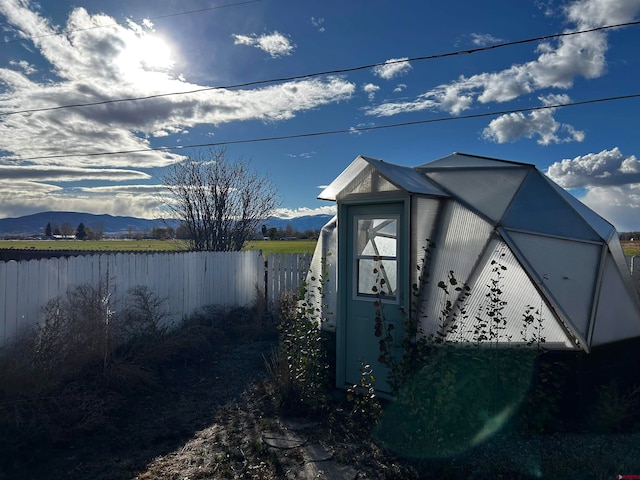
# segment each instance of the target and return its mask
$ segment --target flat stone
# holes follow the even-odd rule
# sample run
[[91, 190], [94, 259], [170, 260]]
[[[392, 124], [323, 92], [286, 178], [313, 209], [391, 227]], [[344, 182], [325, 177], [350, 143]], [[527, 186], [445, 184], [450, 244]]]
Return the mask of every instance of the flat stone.
[[291, 435], [275, 433], [267, 433], [263, 435], [263, 442], [269, 446], [274, 448], [281, 449], [292, 449], [301, 447], [305, 444], [306, 440], [302, 439], [299, 437]]
[[333, 458], [332, 453], [328, 452], [322, 445], [318, 444], [310, 444], [305, 446], [304, 450], [305, 452], [305, 460], [312, 462], [322, 462], [327, 461]]

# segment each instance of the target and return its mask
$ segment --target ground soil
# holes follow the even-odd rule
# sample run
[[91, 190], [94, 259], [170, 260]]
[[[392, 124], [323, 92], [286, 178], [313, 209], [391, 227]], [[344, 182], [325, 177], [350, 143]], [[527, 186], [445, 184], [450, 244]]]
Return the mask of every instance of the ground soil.
[[[147, 388], [133, 389], [117, 402], [118, 409], [108, 411], [108, 420], [82, 434], [59, 435], [21, 444], [0, 462], [0, 479], [31, 480], [52, 479], [130, 480], [159, 479], [191, 480], [202, 479], [297, 479], [320, 478], [336, 479], [499, 478], [557, 478], [544, 472], [556, 472], [563, 478], [578, 466], [580, 478], [612, 478], [613, 474], [640, 474], [634, 463], [640, 456], [639, 435], [597, 437], [580, 435], [522, 439], [511, 438], [497, 439], [460, 458], [418, 462], [400, 458], [380, 448], [371, 440], [365, 428], [361, 430], [350, 419], [338, 392], [334, 408], [323, 416], [300, 417], [278, 408], [269, 390], [265, 361], [276, 344], [275, 338], [259, 338], [246, 341], [223, 340], [163, 365]], [[316, 468], [308, 468], [311, 446], [316, 447]], [[623, 470], [612, 470], [617, 464]]]
[[[266, 371], [265, 363], [276, 343], [274, 338], [238, 342], [226, 341], [197, 352], [187, 358], [172, 362], [156, 372], [152, 388], [133, 390], [118, 402], [118, 409], [108, 412], [109, 419], [96, 429], [90, 429], [84, 434], [45, 436], [39, 441], [25, 441], [0, 462], [0, 479], [24, 480], [59, 479], [181, 479], [256, 478], [307, 478], [302, 468], [304, 455], [300, 448], [309, 441], [309, 434], [330, 447], [330, 459], [357, 467], [363, 478], [386, 478], [364, 474], [367, 470], [396, 468], [377, 447], [363, 438], [340, 429], [332, 430], [327, 418], [296, 419], [277, 409], [265, 386]], [[284, 423], [289, 421], [312, 425], [312, 433], [304, 432], [304, 440], [292, 448], [273, 448], [264, 440], [287, 429]]]

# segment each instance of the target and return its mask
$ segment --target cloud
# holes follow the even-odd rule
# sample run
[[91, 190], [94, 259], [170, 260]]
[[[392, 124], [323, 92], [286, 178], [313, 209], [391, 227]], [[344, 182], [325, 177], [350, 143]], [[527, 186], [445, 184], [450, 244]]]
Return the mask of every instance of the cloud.
[[18, 61], [11, 60], [9, 63], [12, 66], [16, 66], [20, 68], [27, 75], [34, 74], [32, 73], [38, 72], [37, 71], [36, 67], [32, 65], [28, 62], [24, 60]]
[[[0, 10], [17, 36], [31, 37], [34, 47], [49, 64], [49, 68], [55, 75], [40, 82], [33, 81], [24, 75], [20, 63], [11, 68], [0, 68], [0, 82], [5, 91], [0, 100], [0, 113], [9, 114], [0, 117], [0, 164], [35, 158], [62, 154], [61, 158], [45, 158], [33, 160], [34, 164], [76, 167], [95, 167], [103, 164], [118, 168], [147, 168], [167, 166], [183, 159], [181, 155], [167, 151], [131, 151], [149, 149], [150, 138], [184, 133], [197, 125], [217, 125], [236, 121], [255, 120], [270, 122], [291, 119], [299, 112], [347, 99], [354, 93], [355, 85], [338, 76], [292, 82], [260, 88], [231, 91], [222, 89], [204, 91], [199, 93], [160, 97], [134, 102], [120, 102], [81, 108], [72, 108], [23, 114], [10, 114], [18, 110], [48, 108], [63, 105], [106, 101], [117, 98], [131, 98], [171, 92], [184, 92], [208, 87], [186, 82], [169, 69], [159, 70], [145, 63], [142, 48], [153, 34], [142, 26], [130, 27], [114, 24], [114, 20], [106, 15], [91, 15], [81, 7], [70, 12], [65, 29], [70, 32], [65, 35], [54, 35], [64, 27], [52, 27], [48, 21], [24, 6], [23, 2], [5, 0], [0, 3]], [[103, 156], [99, 154], [121, 150], [126, 153]], [[92, 28], [109, 24], [109, 28]]]
[[549, 166], [545, 174], [561, 186], [568, 189], [581, 189], [585, 192], [578, 198], [584, 203], [613, 224], [620, 231], [632, 231], [638, 229], [638, 215], [640, 215], [640, 160], [634, 155], [624, 155], [617, 146], [609, 150], [604, 150], [598, 153], [591, 153], [569, 159], [564, 159]]
[[375, 98], [375, 94], [379, 89], [380, 91], [380, 87], [376, 85], [371, 83], [368, 83], [362, 86], [362, 90], [366, 92], [370, 101], [374, 99]]
[[[536, 110], [528, 113], [518, 112], [503, 115], [491, 121], [483, 131], [482, 138], [501, 144], [527, 138], [539, 137], [537, 143], [541, 145], [546, 145], [571, 142], [580, 142], [584, 140], [584, 132], [577, 130], [571, 125], [559, 123], [552, 117], [557, 108], [549, 108], [542, 110]], [[566, 95], [550, 95], [539, 98], [544, 105], [553, 105], [569, 103], [571, 99]]]
[[[513, 65], [505, 70], [481, 73], [467, 77], [463, 76], [452, 82], [440, 85], [418, 96], [414, 101], [400, 102], [388, 102], [369, 109], [366, 114], [378, 116], [387, 116], [401, 113], [425, 110], [444, 110], [456, 115], [472, 107], [474, 103], [506, 102], [545, 89], [568, 89], [573, 86], [574, 78], [579, 77], [590, 79], [601, 77], [605, 72], [606, 63], [605, 57], [608, 47], [606, 33], [601, 31], [563, 37], [555, 42], [543, 42], [537, 48], [537, 59], [528, 62]], [[566, 18], [573, 25], [567, 31], [589, 28], [633, 20], [640, 10], [640, 3], [636, 0], [578, 0], [568, 5], [564, 10]]]
[[276, 31], [272, 32], [274, 33], [259, 35], [255, 34], [245, 35], [233, 34], [234, 44], [252, 46], [260, 49], [264, 51], [274, 58], [291, 55], [296, 46], [291, 43], [288, 37]]
[[638, 217], [640, 214], [640, 183], [626, 185], [603, 187], [595, 187], [589, 188], [580, 200], [604, 218], [615, 226], [618, 231], [638, 231]]
[[471, 33], [471, 38], [474, 45], [482, 47], [484, 46], [496, 44], [503, 42], [503, 40], [494, 36], [490, 34]]
[[274, 216], [285, 219], [290, 218], [294, 218], [303, 216], [318, 215], [322, 214], [335, 215], [337, 211], [337, 207], [334, 205], [324, 206], [315, 208], [301, 207], [302, 208], [293, 209], [281, 208], [274, 211]]
[[67, 189], [35, 182], [8, 182], [0, 181], [0, 217], [15, 217], [50, 210], [87, 212], [87, 213], [132, 216], [144, 218], [157, 218], [163, 215], [163, 203], [157, 187], [141, 186], [145, 188], [136, 188], [129, 186], [122, 187], [117, 191], [113, 189]]
[[308, 159], [317, 154], [317, 152], [313, 151], [309, 152], [305, 152], [297, 154], [287, 154], [288, 157], [293, 158], [301, 158]]
[[317, 18], [315, 17], [311, 17], [311, 21], [312, 25], [316, 28], [318, 32], [324, 32], [325, 30], [324, 23], [325, 19], [321, 17]]
[[72, 182], [80, 179], [85, 180], [106, 180], [111, 181], [134, 180], [148, 179], [152, 177], [146, 173], [132, 170], [112, 169], [85, 168], [63, 167], [27, 166], [0, 165], [0, 177], [4, 179], [12, 179], [45, 180], [59, 182]]
[[395, 93], [400, 93], [406, 89], [407, 87], [407, 85], [402, 83], [396, 86], [393, 91]]
[[393, 58], [388, 60], [382, 65], [377, 66], [372, 69], [374, 75], [386, 80], [392, 79], [396, 77], [406, 75], [412, 68], [406, 57], [404, 58]]
[[617, 146], [610, 150], [604, 150], [598, 153], [591, 153], [571, 159], [564, 159], [549, 166], [546, 174], [554, 181], [564, 188], [584, 188], [608, 186], [626, 186], [633, 184], [640, 183], [640, 162], [634, 155], [624, 156]]

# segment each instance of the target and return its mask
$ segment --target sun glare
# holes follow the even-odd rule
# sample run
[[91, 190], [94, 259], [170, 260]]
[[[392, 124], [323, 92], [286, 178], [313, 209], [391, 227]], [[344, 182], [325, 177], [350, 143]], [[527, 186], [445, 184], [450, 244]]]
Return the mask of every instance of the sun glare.
[[146, 35], [136, 36], [130, 40], [121, 58], [123, 66], [128, 73], [140, 72], [140, 70], [147, 71], [163, 72], [171, 69], [175, 63], [172, 57], [172, 51], [169, 45], [165, 40], [158, 36]]

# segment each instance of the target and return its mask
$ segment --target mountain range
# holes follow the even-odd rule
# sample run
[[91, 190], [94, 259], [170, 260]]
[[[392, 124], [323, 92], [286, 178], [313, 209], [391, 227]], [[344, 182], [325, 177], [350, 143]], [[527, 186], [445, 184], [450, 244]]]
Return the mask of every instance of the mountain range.
[[[0, 237], [17, 236], [33, 236], [44, 235], [47, 223], [58, 226], [67, 223], [76, 228], [81, 223], [95, 231], [103, 231], [106, 236], [120, 236], [132, 232], [138, 232], [151, 231], [154, 227], [163, 228], [170, 226], [174, 228], [180, 223], [175, 219], [148, 219], [126, 216], [114, 216], [106, 214], [99, 215], [86, 213], [72, 212], [48, 211], [20, 217], [0, 219]], [[300, 231], [320, 229], [331, 219], [331, 215], [322, 214], [288, 218], [271, 217], [263, 223], [269, 228], [285, 228], [289, 224], [295, 230]]]

